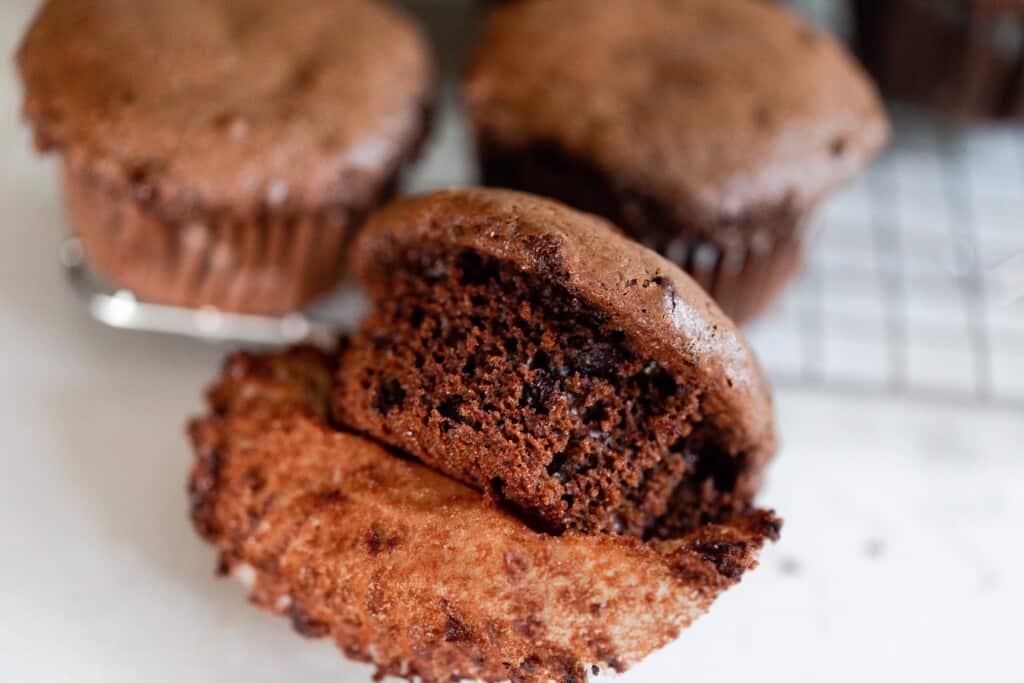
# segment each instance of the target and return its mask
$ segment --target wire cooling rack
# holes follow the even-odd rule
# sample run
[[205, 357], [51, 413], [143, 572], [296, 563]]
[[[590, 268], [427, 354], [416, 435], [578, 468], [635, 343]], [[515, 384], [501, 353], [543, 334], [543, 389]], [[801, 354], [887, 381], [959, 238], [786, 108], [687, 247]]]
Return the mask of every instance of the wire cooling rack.
[[863, 392], [877, 392], [929, 399], [969, 402], [1024, 410], [1024, 130], [1010, 126], [956, 126], [911, 112], [897, 112], [894, 147], [861, 179], [824, 205], [816, 220], [816, 234], [805, 271], [771, 312], [752, 326], [748, 332], [769, 373], [781, 383]]
[[[773, 310], [747, 330], [768, 372], [777, 383], [859, 393], [875, 393], [1024, 410], [1024, 125], [958, 124], [911, 111], [894, 110], [894, 145], [858, 181], [824, 204], [815, 221], [816, 234], [805, 271]], [[850, 34], [845, 5], [834, 0], [797, 0], [795, 4], [817, 22], [844, 36]]]

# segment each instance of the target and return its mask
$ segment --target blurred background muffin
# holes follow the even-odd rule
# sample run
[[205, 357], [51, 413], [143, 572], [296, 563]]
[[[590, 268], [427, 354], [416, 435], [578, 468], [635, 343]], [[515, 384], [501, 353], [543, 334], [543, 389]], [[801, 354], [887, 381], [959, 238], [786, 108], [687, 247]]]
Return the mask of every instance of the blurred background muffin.
[[1001, 117], [1024, 118], [1024, 3], [1019, 0], [852, 0], [856, 25], [856, 46], [858, 53], [886, 95], [935, 108], [956, 115], [971, 117]]
[[347, 242], [365, 214], [394, 191], [398, 174], [425, 136], [434, 80], [428, 49], [419, 31], [404, 14], [369, 0], [305, 0], [283, 3], [272, 0], [51, 0], [42, 7], [16, 55], [25, 88], [24, 112], [34, 125], [38, 149], [60, 152], [68, 216], [91, 264], [116, 283], [153, 302], [270, 314], [293, 310], [339, 282]]
[[804, 243], [803, 220], [818, 201], [865, 166], [885, 143], [890, 129], [873, 86], [837, 43], [781, 7], [755, 2], [619, 0], [532, 0], [499, 7], [487, 22], [465, 78], [465, 99], [475, 131], [483, 182], [548, 195], [612, 220], [636, 239], [660, 251], [693, 275], [734, 319], [745, 321], [764, 308], [798, 268]]

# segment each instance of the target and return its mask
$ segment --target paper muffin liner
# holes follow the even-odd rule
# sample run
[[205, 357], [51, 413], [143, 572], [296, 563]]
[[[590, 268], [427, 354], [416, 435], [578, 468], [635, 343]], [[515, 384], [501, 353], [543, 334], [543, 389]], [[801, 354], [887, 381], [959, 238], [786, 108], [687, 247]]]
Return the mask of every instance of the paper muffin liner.
[[972, 2], [964, 0], [853, 0], [859, 55], [886, 95], [931, 107], [957, 115], [973, 117], [1024, 117], [1024, 6], [1012, 8], [993, 2]]
[[[65, 159], [63, 169], [65, 202], [72, 229], [82, 243], [88, 263], [116, 285], [131, 290], [137, 297], [157, 303], [189, 307], [211, 307], [242, 313], [277, 315], [293, 311], [336, 285], [343, 277], [347, 247], [363, 216], [342, 206], [302, 210], [289, 206], [264, 206], [250, 214], [225, 210], [202, 212], [186, 220], [170, 220], [154, 211], [128, 183], [115, 183], [92, 172], [87, 165]], [[380, 198], [392, 193], [393, 179]]]
[[747, 242], [726, 247], [705, 241], [689, 242], [682, 239], [672, 240], [665, 251], [666, 257], [677, 264], [708, 292], [728, 316], [738, 323], [747, 322], [765, 310], [778, 296], [788, 282], [798, 273], [803, 262], [809, 232], [807, 220], [800, 219], [791, 232], [780, 236], [766, 232], [755, 232]]

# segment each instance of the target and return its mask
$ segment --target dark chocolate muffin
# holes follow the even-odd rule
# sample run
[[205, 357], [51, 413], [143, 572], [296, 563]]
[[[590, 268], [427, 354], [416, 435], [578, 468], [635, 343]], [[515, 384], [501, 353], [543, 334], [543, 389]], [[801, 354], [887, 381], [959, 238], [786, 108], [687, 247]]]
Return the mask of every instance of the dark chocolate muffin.
[[752, 511], [679, 537], [641, 541], [636, 538], [568, 532], [558, 537], [535, 531], [473, 490], [357, 436], [336, 431], [323, 422], [336, 359], [310, 348], [264, 355], [234, 354], [210, 396], [210, 412], [190, 425], [196, 460], [190, 479], [192, 517], [198, 531], [220, 551], [220, 569], [247, 584], [253, 603], [289, 618], [300, 635], [332, 638], [347, 656], [375, 664], [379, 674], [437, 683], [464, 679], [514, 682], [583, 681], [599, 669], [622, 671], [673, 639], [755, 564], [760, 547], [779, 533], [779, 522], [770, 512]]
[[335, 421], [407, 452], [456, 479], [488, 492], [548, 530], [614, 531], [642, 536], [685, 533], [705, 522], [723, 520], [746, 508], [759, 486], [762, 468], [775, 450], [770, 392], [741, 334], [685, 273], [656, 253], [628, 239], [604, 221], [549, 200], [515, 192], [483, 189], [449, 191], [397, 202], [375, 214], [353, 248], [354, 266], [376, 307], [343, 353], [332, 403]]
[[874, 89], [859, 68], [830, 37], [812, 29], [783, 7], [753, 0], [523, 0], [495, 10], [485, 29], [465, 78], [465, 97], [475, 128], [484, 182], [548, 195], [612, 220], [636, 239], [661, 252], [689, 272], [735, 320], [744, 321], [766, 306], [801, 261], [804, 216], [829, 192], [864, 166], [886, 141], [889, 128]]
[[886, 95], [965, 117], [1024, 117], [1024, 3], [1020, 0], [853, 0], [858, 52]]
[[350, 237], [367, 212], [390, 195], [399, 172], [424, 137], [434, 78], [428, 52], [420, 33], [404, 15], [372, 0], [49, 0], [37, 15], [16, 57], [25, 85], [25, 112], [35, 126], [38, 148], [61, 153], [69, 218], [92, 264], [115, 282], [152, 301], [189, 306], [211, 305], [238, 312], [279, 313], [294, 309], [338, 282]]

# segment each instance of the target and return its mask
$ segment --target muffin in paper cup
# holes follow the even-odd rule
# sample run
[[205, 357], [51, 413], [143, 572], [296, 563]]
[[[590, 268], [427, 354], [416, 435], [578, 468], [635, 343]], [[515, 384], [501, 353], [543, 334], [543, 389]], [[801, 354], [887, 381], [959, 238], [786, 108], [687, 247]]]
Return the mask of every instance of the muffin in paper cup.
[[867, 165], [887, 142], [890, 128], [875, 88], [858, 65], [831, 37], [811, 28], [789, 10], [767, 3], [708, 0], [618, 2], [614, 0], [536, 0], [499, 7], [486, 23], [465, 78], [464, 95], [473, 124], [484, 183], [547, 195], [611, 220], [632, 237], [668, 256], [701, 282], [735, 320], [744, 321], [764, 309], [800, 265], [806, 219], [821, 200]]
[[433, 66], [423, 36], [405, 15], [368, 0], [302, 0], [294, 4], [260, 0], [159, 0], [143, 3], [126, 0], [50, 0], [40, 10], [16, 54], [25, 89], [24, 113], [34, 126], [37, 148], [60, 153], [68, 218], [90, 264], [108, 279], [150, 301], [191, 307], [208, 306], [245, 313], [280, 314], [296, 309], [335, 285], [344, 275], [345, 249], [364, 216], [393, 193], [398, 176], [424, 139], [434, 94]]

